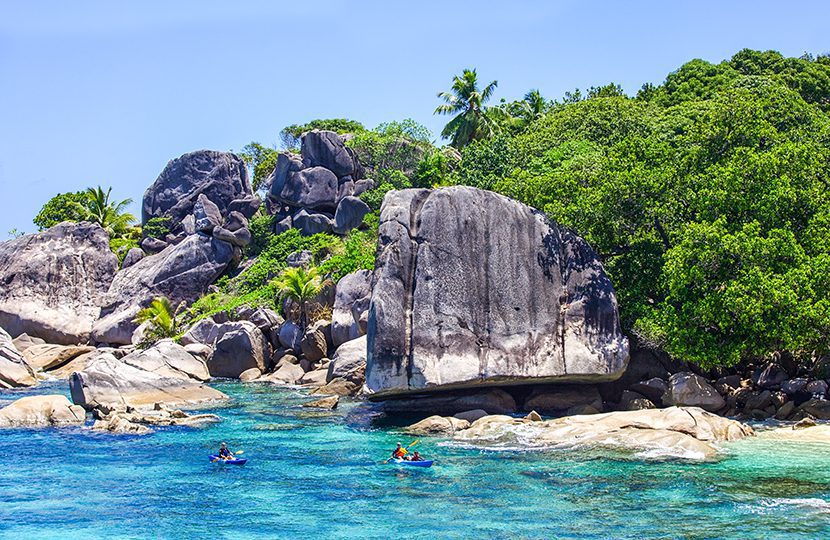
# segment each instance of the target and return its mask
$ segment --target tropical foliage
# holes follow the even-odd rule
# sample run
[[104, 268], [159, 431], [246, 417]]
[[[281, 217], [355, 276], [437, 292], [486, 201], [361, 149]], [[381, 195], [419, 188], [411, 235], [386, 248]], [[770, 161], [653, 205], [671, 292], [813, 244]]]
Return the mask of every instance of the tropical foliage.
[[473, 141], [488, 138], [495, 134], [497, 126], [493, 118], [488, 114], [485, 105], [490, 99], [498, 83], [494, 80], [480, 90], [476, 70], [465, 69], [460, 76], [454, 77], [450, 92], [440, 92], [437, 96], [446, 102], [435, 109], [435, 114], [450, 115], [455, 115], [444, 128], [441, 134], [443, 138], [450, 139], [450, 144], [457, 148], [461, 148]]
[[41, 230], [47, 229], [64, 221], [69, 221], [76, 222], [82, 220], [82, 215], [78, 208], [78, 204], [82, 205], [86, 203], [87, 195], [85, 191], [61, 193], [51, 198], [41, 209], [33, 220], [34, 224]]
[[308, 269], [301, 267], [288, 267], [273, 281], [279, 301], [290, 300], [298, 306], [298, 323], [301, 328], [305, 328], [309, 320], [308, 306], [323, 289], [323, 281], [320, 276], [317, 268], [312, 267]]
[[274, 170], [279, 152], [274, 148], [266, 147], [257, 142], [251, 142], [243, 148], [239, 155], [245, 162], [251, 170], [252, 187], [254, 191], [259, 191], [265, 187], [265, 181], [273, 170]]
[[87, 221], [98, 224], [111, 236], [123, 234], [137, 219], [125, 210], [132, 202], [132, 198], [119, 201], [111, 201], [112, 187], [105, 191], [99, 186], [95, 188], [88, 188], [85, 192], [86, 198], [80, 202], [71, 202], [72, 205], [82, 221]]
[[135, 319], [135, 323], [142, 324], [146, 323], [143, 342], [146, 344], [150, 344], [161, 339], [174, 337], [180, 332], [180, 322], [177, 318], [177, 310], [172, 305], [168, 298], [164, 297], [157, 297], [145, 308], [139, 311]]

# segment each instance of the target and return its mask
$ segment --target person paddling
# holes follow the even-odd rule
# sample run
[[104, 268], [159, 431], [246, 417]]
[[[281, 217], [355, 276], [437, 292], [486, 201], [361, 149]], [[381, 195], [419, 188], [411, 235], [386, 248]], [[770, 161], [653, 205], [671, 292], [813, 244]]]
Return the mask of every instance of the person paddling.
[[417, 450], [415, 450], [411, 458], [411, 461], [423, 461], [423, 459]]
[[219, 458], [224, 459], [234, 459], [234, 454], [227, 448], [227, 444], [223, 441], [220, 445], [220, 449], [218, 454]]
[[400, 442], [398, 442], [396, 448], [392, 453], [392, 458], [395, 459], [403, 459], [406, 454], [407, 454], [407, 449], [403, 448]]

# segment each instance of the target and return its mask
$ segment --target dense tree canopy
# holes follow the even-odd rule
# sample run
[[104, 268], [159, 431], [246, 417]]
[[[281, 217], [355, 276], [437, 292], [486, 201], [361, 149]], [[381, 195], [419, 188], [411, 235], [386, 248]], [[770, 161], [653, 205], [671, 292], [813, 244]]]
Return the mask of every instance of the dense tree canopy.
[[626, 330], [676, 356], [708, 366], [727, 365], [783, 353], [804, 360], [827, 352], [830, 345], [830, 147], [829, 84], [830, 65], [822, 58], [787, 59], [776, 53], [744, 50], [720, 65], [694, 60], [668, 76], [664, 85], [645, 87], [635, 99], [625, 97], [616, 84], [588, 90], [586, 99], [576, 93], [518, 131], [476, 141], [463, 149], [460, 166], [449, 175], [448, 182], [469, 184], [500, 192], [541, 209], [557, 221], [584, 235], [600, 254], [615, 283]]

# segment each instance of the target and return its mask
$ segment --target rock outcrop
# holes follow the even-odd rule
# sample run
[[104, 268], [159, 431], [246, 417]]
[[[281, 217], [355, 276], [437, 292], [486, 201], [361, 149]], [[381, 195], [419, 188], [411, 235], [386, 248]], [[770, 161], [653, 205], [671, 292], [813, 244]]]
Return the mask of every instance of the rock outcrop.
[[[279, 233], [293, 226], [306, 235], [334, 231], [341, 235], [359, 226], [369, 207], [355, 196], [374, 184], [362, 178], [363, 170], [355, 153], [346, 145], [343, 137], [331, 131], [313, 130], [302, 135], [301, 156], [288, 152], [279, 153], [275, 168], [266, 181], [268, 188], [270, 213], [277, 213], [275, 232]], [[356, 187], [356, 181], [362, 182], [360, 191]]]
[[216, 337], [213, 343], [213, 353], [208, 363], [210, 374], [214, 377], [220, 377], [239, 378], [242, 373], [250, 369], [255, 368], [262, 372], [266, 371], [266, 360], [268, 356], [268, 348], [264, 335], [254, 323], [247, 321], [225, 323], [218, 327]]
[[40, 395], [20, 398], [0, 410], [0, 427], [63, 427], [83, 424], [85, 420], [85, 412], [83, 408], [72, 404], [64, 395]]
[[372, 272], [365, 270], [359, 270], [342, 277], [336, 284], [334, 305], [332, 311], [332, 340], [335, 347], [359, 337], [363, 334], [359, 321], [362, 314], [368, 310], [372, 291], [371, 283], [372, 277]]
[[468, 187], [455, 187], [432, 190], [412, 189], [387, 193], [381, 210], [379, 250], [368, 322], [367, 385], [374, 399], [438, 389], [553, 382], [611, 380], [623, 373], [628, 357], [628, 341], [621, 333], [614, 289], [595, 253], [583, 239], [552, 223], [540, 213], [520, 203], [497, 194]]
[[641, 457], [654, 459], [681, 458], [693, 460], [713, 459], [718, 453], [717, 443], [738, 440], [754, 434], [751, 428], [736, 421], [721, 417], [698, 408], [671, 407], [666, 409], [653, 409], [567, 417], [544, 421], [532, 421], [505, 416], [487, 416], [473, 422], [470, 427], [457, 433], [455, 439], [471, 443], [497, 447], [518, 445], [534, 448], [597, 448], [636, 453]]
[[155, 297], [166, 296], [175, 307], [182, 301], [191, 303], [206, 293], [209, 286], [220, 276], [232, 259], [234, 249], [230, 244], [202, 234], [194, 234], [185, 238], [181, 243], [167, 247], [160, 253], [146, 257], [116, 275], [106, 295], [106, 303], [101, 312], [102, 318], [94, 324], [92, 339], [99, 343], [130, 344], [133, 333], [138, 326], [133, 320], [140, 309], [147, 306]]
[[118, 268], [118, 259], [109, 248], [109, 236], [100, 226], [84, 222], [80, 223], [64, 222], [40, 233], [27, 235], [0, 243], [0, 283], [0, 325], [13, 336], [26, 333], [56, 344], [75, 344], [88, 342], [93, 321], [97, 318], [107, 290]]
[[[174, 232], [179, 232], [183, 221], [187, 216], [193, 213], [198, 197], [204, 195], [217, 206], [222, 215], [228, 214], [231, 203], [236, 200], [248, 200], [252, 195], [252, 191], [247, 168], [243, 160], [232, 153], [203, 150], [187, 153], [169, 162], [156, 180], [145, 192], [142, 209], [142, 224], [154, 217], [167, 217], [171, 219], [171, 227]], [[232, 209], [238, 209], [245, 204], [240, 204]]]
[[163, 375], [118, 359], [108, 353], [102, 353], [82, 371], [73, 373], [70, 378], [70, 389], [73, 402], [89, 410], [103, 405], [114, 406], [124, 405], [138, 408], [152, 406], [159, 402], [172, 406], [188, 406], [208, 401], [221, 400], [228, 398], [223, 393], [202, 384], [185, 374], [178, 376], [170, 376], [172, 371], [165, 370]]
[[33, 386], [37, 384], [37, 380], [33, 369], [27, 363], [22, 355], [17, 349], [8, 333], [0, 327], [0, 388], [13, 388]]

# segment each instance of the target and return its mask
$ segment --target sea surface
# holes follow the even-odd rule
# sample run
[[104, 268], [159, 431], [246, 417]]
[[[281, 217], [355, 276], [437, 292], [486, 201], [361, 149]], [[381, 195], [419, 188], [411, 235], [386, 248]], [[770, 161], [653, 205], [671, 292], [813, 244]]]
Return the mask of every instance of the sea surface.
[[[398, 440], [407, 445], [414, 439], [403, 436], [396, 425], [369, 404], [344, 403], [333, 413], [301, 408], [307, 397], [299, 390], [252, 384], [228, 383], [215, 385], [233, 398], [229, 404], [205, 410], [221, 415], [223, 422], [204, 429], [163, 428], [146, 437], [106, 435], [81, 428], [0, 431], [3, 465], [0, 469], [0, 539], [75, 538], [329, 538], [428, 539], [633, 538], [830, 538], [830, 446], [751, 440], [725, 445], [724, 458], [712, 463], [641, 459], [635, 456], [582, 450], [535, 452], [462, 447], [439, 439], [422, 438], [414, 448], [437, 462], [431, 469], [407, 469], [382, 463]], [[207, 460], [223, 440], [250, 460], [244, 467], [213, 464]], [[0, 393], [3, 402], [34, 393], [68, 393], [65, 383], [52, 383], [32, 391]]]

